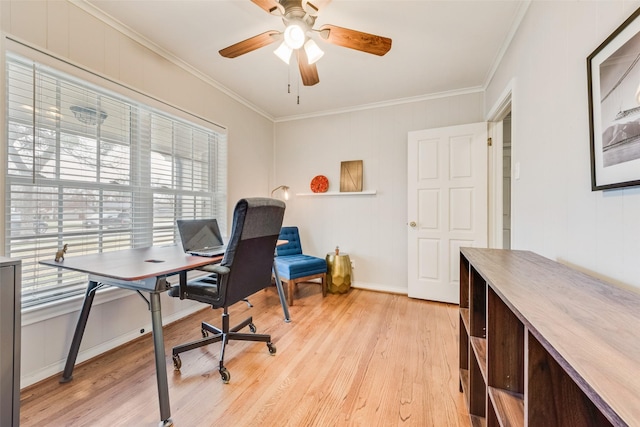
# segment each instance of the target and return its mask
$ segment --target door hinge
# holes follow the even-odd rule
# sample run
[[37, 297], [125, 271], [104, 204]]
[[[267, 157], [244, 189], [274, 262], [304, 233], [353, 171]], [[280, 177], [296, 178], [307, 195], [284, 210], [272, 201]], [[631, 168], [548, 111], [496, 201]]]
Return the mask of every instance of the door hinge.
[[487, 140], [487, 143], [490, 148], [492, 145], [492, 139], [490, 136]]

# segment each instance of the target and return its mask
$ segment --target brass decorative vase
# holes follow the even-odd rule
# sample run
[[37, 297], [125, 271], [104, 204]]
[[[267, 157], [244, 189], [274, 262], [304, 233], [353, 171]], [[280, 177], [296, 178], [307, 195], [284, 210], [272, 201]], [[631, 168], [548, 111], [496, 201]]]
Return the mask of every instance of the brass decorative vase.
[[326, 260], [328, 269], [327, 274], [327, 288], [328, 292], [336, 294], [337, 293], [345, 293], [349, 291], [351, 284], [351, 276], [352, 272], [350, 259], [348, 254], [344, 253], [337, 254], [332, 252], [326, 255]]

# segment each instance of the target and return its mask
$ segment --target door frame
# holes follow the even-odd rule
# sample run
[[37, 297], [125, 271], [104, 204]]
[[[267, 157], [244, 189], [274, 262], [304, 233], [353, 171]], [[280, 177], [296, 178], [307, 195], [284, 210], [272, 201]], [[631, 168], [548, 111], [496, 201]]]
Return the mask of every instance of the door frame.
[[[492, 142], [488, 155], [488, 247], [503, 249], [503, 181], [502, 177], [503, 171], [503, 120], [511, 112], [511, 124], [512, 136], [515, 126], [513, 89], [515, 80], [511, 80], [492, 108], [487, 115], [488, 129], [488, 135]], [[514, 149], [513, 136], [512, 137], [512, 158], [511, 170], [513, 170]], [[511, 227], [511, 240], [513, 243], [513, 227]]]

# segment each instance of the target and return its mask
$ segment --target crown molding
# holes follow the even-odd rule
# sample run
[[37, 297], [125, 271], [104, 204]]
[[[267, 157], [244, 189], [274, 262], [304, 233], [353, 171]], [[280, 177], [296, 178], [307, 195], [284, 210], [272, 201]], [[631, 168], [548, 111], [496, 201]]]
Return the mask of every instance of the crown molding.
[[254, 104], [178, 57], [143, 36], [110, 15], [104, 12], [85, 0], [67, 0], [72, 4], [95, 17], [135, 41], [220, 91], [231, 98], [269, 120], [275, 123], [299, 120], [393, 106], [473, 93], [484, 92], [491, 82], [519, 27], [531, 4], [531, 0], [524, 1], [517, 11], [513, 25], [493, 63], [482, 86], [473, 87], [450, 91], [405, 98], [401, 98], [380, 102], [322, 111], [299, 115], [275, 117], [258, 107]]
[[68, 0], [70, 3], [115, 29], [124, 35], [139, 43], [146, 48], [162, 57], [208, 84], [246, 107], [254, 111], [269, 120], [274, 121], [274, 117], [251, 102], [231, 90], [165, 49], [130, 28], [120, 21], [89, 3], [85, 0]]
[[445, 98], [462, 95], [477, 93], [485, 91], [485, 87], [480, 86], [456, 90], [436, 93], [412, 97], [402, 98], [391, 100], [337, 109], [328, 110], [301, 115], [279, 117], [274, 119], [275, 123], [283, 122], [306, 119], [325, 116], [347, 113], [393, 106], [414, 103], [429, 100]]
[[532, 0], [527, 0], [521, 4], [516, 13], [516, 17], [513, 22], [512, 26], [503, 43], [493, 62], [492, 66], [488, 72], [483, 88], [486, 90], [490, 84], [496, 72], [515, 36], [528, 10]]

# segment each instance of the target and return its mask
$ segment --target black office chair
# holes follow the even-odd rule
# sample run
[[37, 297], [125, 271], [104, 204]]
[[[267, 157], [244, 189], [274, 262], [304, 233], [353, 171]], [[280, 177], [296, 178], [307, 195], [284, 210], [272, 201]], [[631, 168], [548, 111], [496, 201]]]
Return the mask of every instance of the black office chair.
[[[180, 353], [220, 341], [222, 342], [219, 364], [219, 371], [224, 382], [229, 383], [230, 375], [224, 364], [225, 346], [229, 340], [260, 341], [266, 343], [270, 354], [276, 354], [276, 348], [271, 341], [270, 335], [255, 334], [256, 329], [250, 317], [231, 329], [229, 323], [228, 307], [271, 285], [271, 278], [276, 244], [282, 224], [286, 204], [279, 200], [264, 198], [247, 198], [239, 201], [235, 208], [231, 235], [222, 262], [209, 268], [213, 274], [181, 284], [173, 285], [169, 291], [169, 296], [199, 301], [211, 305], [213, 309], [224, 308], [221, 330], [205, 322], [201, 324], [202, 339], [174, 347], [172, 352], [175, 370], [179, 370], [181, 366]], [[238, 332], [247, 325], [252, 333], [244, 333]]]

